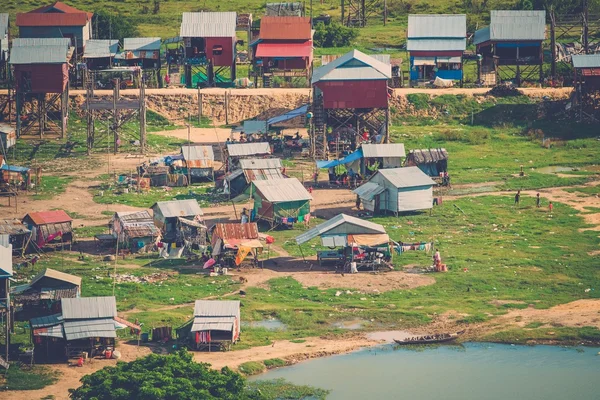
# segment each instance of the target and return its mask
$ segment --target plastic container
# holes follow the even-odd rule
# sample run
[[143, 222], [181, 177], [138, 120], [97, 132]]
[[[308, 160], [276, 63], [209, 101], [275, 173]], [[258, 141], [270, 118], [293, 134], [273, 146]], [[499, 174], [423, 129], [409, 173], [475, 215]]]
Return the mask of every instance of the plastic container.
[[145, 343], [149, 341], [149, 334], [147, 333], [142, 333], [141, 336], [141, 341]]

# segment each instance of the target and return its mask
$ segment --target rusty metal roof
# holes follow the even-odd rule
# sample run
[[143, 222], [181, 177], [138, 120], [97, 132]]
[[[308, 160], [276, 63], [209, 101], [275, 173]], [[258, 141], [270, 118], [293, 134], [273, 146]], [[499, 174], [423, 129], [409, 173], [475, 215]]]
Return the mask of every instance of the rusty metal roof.
[[259, 239], [259, 233], [258, 228], [255, 222], [242, 224], [238, 223], [220, 223], [216, 224], [212, 236], [227, 240], [228, 239]]
[[246, 159], [239, 160], [240, 166], [243, 170], [250, 169], [281, 169], [282, 167], [281, 159], [277, 158], [265, 159], [261, 159], [252, 158]]
[[42, 225], [60, 223], [72, 222], [72, 218], [63, 210], [56, 210], [52, 211], [34, 212], [26, 215], [23, 219], [30, 218], [35, 225]]
[[27, 234], [31, 232], [20, 220], [16, 219], [7, 219], [3, 220], [0, 220], [0, 234], [11, 235], [16, 235]]
[[252, 183], [264, 199], [272, 203], [277, 203], [308, 200], [312, 200], [312, 198], [302, 183], [296, 178], [286, 178], [284, 179], [256, 180]]
[[117, 315], [116, 308], [116, 300], [114, 296], [107, 296], [105, 297], [68, 298], [61, 299], [62, 316], [66, 320], [75, 319], [112, 318]]
[[164, 218], [179, 217], [194, 216], [203, 215], [202, 211], [198, 204], [197, 200], [193, 199], [188, 199], [184, 200], [162, 201], [154, 204], [151, 208], [154, 209], [155, 207], [159, 209]]
[[285, 16], [264, 16], [260, 22], [260, 29], [259, 38], [263, 40], [308, 40], [312, 39], [311, 23], [309, 17]]
[[187, 167], [192, 168], [212, 168], [214, 165], [214, 154], [212, 146], [206, 146], [194, 145], [190, 146], [184, 145], [181, 148], [181, 153], [184, 158]]

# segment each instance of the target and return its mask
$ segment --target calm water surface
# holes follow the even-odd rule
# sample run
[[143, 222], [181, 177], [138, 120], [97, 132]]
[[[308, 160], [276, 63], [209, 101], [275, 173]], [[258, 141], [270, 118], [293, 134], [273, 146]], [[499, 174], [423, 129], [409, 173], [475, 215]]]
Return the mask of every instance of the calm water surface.
[[429, 399], [499, 399], [503, 400], [522, 399], [535, 400], [600, 399], [600, 348], [565, 348], [550, 346], [515, 346], [494, 344], [466, 343], [463, 347], [451, 346], [413, 350], [390, 345], [358, 351], [354, 353], [315, 360], [272, 371], [255, 378], [260, 379], [283, 378], [297, 384], [306, 384], [331, 390], [328, 399], [408, 399], [412, 400]]

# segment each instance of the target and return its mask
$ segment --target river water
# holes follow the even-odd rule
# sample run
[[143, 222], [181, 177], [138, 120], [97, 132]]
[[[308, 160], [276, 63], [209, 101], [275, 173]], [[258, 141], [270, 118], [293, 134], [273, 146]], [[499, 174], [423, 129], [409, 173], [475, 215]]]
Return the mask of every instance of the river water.
[[462, 346], [446, 346], [411, 349], [390, 345], [361, 350], [353, 353], [308, 361], [294, 366], [274, 370], [253, 379], [270, 379], [283, 378], [293, 383], [313, 386], [331, 390], [328, 400], [345, 399], [406, 399], [415, 400], [474, 399], [499, 400], [522, 399], [533, 400], [600, 399], [600, 348], [566, 348], [551, 346], [518, 346], [482, 343], [467, 343]]

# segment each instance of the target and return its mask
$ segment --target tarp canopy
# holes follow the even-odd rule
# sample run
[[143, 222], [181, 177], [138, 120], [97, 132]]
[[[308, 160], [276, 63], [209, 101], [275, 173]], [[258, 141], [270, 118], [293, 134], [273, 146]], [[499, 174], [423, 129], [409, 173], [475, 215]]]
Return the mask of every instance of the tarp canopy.
[[302, 106], [298, 108], [287, 112], [278, 116], [267, 119], [267, 124], [270, 125], [279, 123], [284, 122], [297, 117], [304, 115], [308, 112], [308, 104]]
[[360, 246], [375, 246], [389, 243], [390, 239], [388, 234], [367, 234], [363, 235], [359, 234], [352, 235], [348, 235], [347, 240], [349, 245]]
[[341, 159], [337, 160], [330, 160], [316, 161], [317, 167], [320, 169], [329, 168], [344, 164], [347, 164], [353, 162], [362, 158], [363, 154], [362, 149], [359, 149], [354, 152]]
[[301, 244], [319, 236], [341, 236], [374, 234], [386, 234], [385, 228], [381, 225], [355, 217], [343, 214], [338, 214], [338, 215], [319, 225], [297, 236], [296, 239], [297, 244]]

